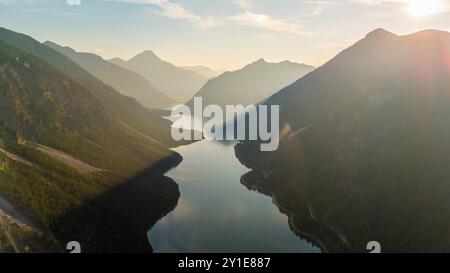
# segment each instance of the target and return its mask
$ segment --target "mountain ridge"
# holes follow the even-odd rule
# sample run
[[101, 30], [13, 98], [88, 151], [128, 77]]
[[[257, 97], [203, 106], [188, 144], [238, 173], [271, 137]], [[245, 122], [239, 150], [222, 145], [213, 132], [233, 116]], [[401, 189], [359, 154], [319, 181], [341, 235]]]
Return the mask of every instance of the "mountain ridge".
[[[7, 152], [0, 152], [0, 194], [44, 232], [39, 238], [27, 234], [25, 230], [18, 231], [16, 225], [7, 225], [18, 232], [13, 234], [20, 247], [31, 246], [33, 252], [62, 251], [67, 241], [76, 240], [82, 243], [84, 252], [148, 252], [152, 250], [145, 236], [147, 229], [175, 206], [179, 198], [179, 189], [174, 181], [163, 176], [164, 171], [182, 161], [180, 155], [170, 150], [170, 123], [146, 110], [134, 99], [124, 96], [94, 77], [63, 55], [39, 43], [31, 37], [0, 28], [0, 132], [0, 149]], [[6, 241], [6, 249], [15, 244]], [[0, 234], [2, 248], [4, 236]]]
[[136, 99], [145, 106], [150, 108], [163, 107], [174, 103], [174, 101], [157, 89], [146, 79], [136, 73], [114, 64], [93, 53], [78, 52], [71, 48], [66, 46], [64, 47], [50, 41], [43, 42], [43, 44], [67, 56], [94, 76], [116, 89], [124, 95], [132, 97]]
[[[450, 66], [447, 62], [450, 58], [450, 33], [438, 31], [427, 31], [401, 36], [379, 29], [369, 34], [322, 66], [271, 97], [265, 103], [281, 106], [280, 123], [282, 135], [280, 149], [273, 153], [260, 153], [256, 143], [246, 142], [240, 144], [235, 148], [241, 161], [256, 170], [243, 178], [251, 188], [253, 184], [274, 193], [278, 201], [292, 213], [294, 226], [305, 232], [317, 235], [328, 242], [329, 249], [364, 252], [367, 242], [375, 239], [381, 243], [384, 252], [449, 252], [450, 240], [439, 230], [450, 230], [450, 222], [446, 216], [450, 211], [449, 193], [447, 157], [450, 147], [446, 140], [449, 136], [450, 104]], [[310, 218], [308, 211], [313, 212], [315, 219]]]
[[189, 98], [205, 84], [207, 80], [207, 78], [198, 74], [198, 73], [188, 70], [180, 68], [158, 57], [153, 51], [148, 50], [140, 53], [126, 61], [118, 58], [110, 60], [110, 62], [114, 63], [143, 76], [152, 83], [160, 90], [170, 97], [175, 98]]
[[[266, 99], [279, 90], [314, 70], [315, 68], [307, 65], [294, 63], [287, 61], [276, 63], [272, 63], [266, 62], [263, 58], [247, 65], [239, 70], [231, 72], [225, 72], [219, 76], [208, 81], [201, 90], [196, 93], [193, 97], [202, 97], [205, 104], [217, 104], [221, 106], [230, 105], [237, 105], [241, 104], [246, 105], [261, 103]], [[188, 103], [192, 104], [192, 100]]]
[[[93, 76], [74, 62], [69, 58], [40, 43], [31, 37], [27, 35], [8, 30], [4, 28], [0, 28], [0, 40], [11, 46], [15, 47], [45, 61], [66, 75], [79, 84], [88, 89], [91, 93], [107, 110], [113, 117], [127, 124], [137, 130], [147, 135], [152, 136], [164, 143], [170, 142], [170, 132], [166, 129], [170, 122], [152, 114], [134, 99], [123, 95], [110, 86], [105, 84], [101, 81]], [[174, 145], [173, 142], [168, 144]]]

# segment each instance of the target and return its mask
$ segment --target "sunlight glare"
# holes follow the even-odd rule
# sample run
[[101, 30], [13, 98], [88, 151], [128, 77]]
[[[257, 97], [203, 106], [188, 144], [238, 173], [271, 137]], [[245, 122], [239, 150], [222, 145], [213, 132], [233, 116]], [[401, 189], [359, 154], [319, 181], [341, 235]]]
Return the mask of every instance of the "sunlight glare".
[[417, 18], [422, 18], [434, 15], [443, 12], [447, 11], [449, 7], [449, 3], [447, 1], [443, 0], [409, 0], [407, 10], [410, 15]]

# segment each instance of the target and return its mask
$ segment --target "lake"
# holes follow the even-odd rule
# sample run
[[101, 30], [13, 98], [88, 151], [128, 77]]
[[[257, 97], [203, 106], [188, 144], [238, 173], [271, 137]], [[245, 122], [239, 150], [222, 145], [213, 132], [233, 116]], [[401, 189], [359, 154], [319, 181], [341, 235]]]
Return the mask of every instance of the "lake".
[[147, 233], [155, 253], [227, 253], [248, 252], [263, 253], [272, 252], [279, 253], [320, 252], [320, 249], [296, 236], [289, 228], [288, 219], [273, 203], [271, 198], [256, 192], [250, 191], [240, 183], [241, 176], [250, 171], [236, 159], [234, 149], [234, 143], [228, 143], [204, 141], [173, 149], [182, 155], [184, 159], [180, 165], [166, 174], [180, 185], [181, 197], [175, 210], [161, 220]]

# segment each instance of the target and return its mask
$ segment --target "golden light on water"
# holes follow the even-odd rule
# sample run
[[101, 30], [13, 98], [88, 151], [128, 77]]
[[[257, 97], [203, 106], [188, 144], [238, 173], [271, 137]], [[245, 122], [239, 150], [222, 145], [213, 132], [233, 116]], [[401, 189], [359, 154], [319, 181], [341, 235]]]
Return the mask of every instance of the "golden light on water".
[[449, 9], [449, 5], [448, 1], [444, 0], [410, 0], [408, 1], [407, 12], [412, 16], [418, 18], [422, 18], [430, 16], [444, 12], [448, 10]]

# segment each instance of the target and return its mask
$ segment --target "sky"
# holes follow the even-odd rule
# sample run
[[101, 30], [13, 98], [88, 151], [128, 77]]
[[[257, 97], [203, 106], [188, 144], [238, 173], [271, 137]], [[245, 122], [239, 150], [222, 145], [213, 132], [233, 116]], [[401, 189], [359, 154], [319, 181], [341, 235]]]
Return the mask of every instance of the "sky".
[[145, 50], [152, 50], [163, 59], [180, 66], [204, 65], [216, 69], [235, 70], [261, 58], [271, 62], [278, 62], [286, 60], [320, 66], [342, 50], [359, 40], [374, 29], [383, 28], [400, 35], [408, 34], [425, 29], [436, 29], [450, 31], [450, 0], [0, 0], [0, 26], [29, 35], [42, 42], [49, 40], [65, 46], [69, 46], [79, 51], [96, 53], [106, 59], [117, 57], [128, 59]]

